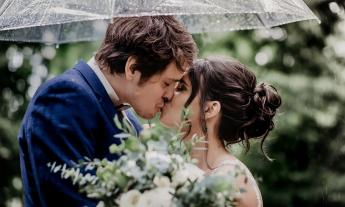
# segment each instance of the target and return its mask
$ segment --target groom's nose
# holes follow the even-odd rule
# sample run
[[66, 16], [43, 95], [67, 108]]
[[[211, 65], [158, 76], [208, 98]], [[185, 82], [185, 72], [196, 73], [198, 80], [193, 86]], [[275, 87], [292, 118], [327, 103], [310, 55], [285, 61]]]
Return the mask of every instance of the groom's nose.
[[163, 97], [163, 102], [164, 104], [170, 101], [169, 100], [167, 97]]
[[163, 98], [163, 100], [166, 104], [166, 102], [170, 102], [172, 99], [174, 95], [174, 90], [167, 90]]

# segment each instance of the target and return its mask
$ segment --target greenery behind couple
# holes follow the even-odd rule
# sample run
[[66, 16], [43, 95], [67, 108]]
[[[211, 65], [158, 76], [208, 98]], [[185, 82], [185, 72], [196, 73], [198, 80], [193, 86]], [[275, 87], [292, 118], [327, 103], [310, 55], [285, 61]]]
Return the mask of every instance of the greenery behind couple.
[[[227, 34], [227, 38], [219, 37], [218, 45], [207, 43], [209, 36], [199, 41], [200, 49], [202, 54], [213, 52], [216, 48], [220, 48], [241, 60], [255, 60], [260, 64], [265, 65], [255, 71], [262, 75], [262, 80], [270, 79], [281, 87], [288, 95], [288, 101], [285, 106], [284, 113], [289, 110], [288, 114], [278, 122], [277, 131], [275, 135], [276, 139], [271, 141], [272, 145], [268, 146], [268, 153], [277, 160], [272, 163], [268, 163], [262, 160], [262, 155], [252, 152], [248, 155], [244, 156], [247, 161], [252, 167], [264, 180], [262, 189], [267, 205], [273, 204], [278, 205], [284, 200], [284, 203], [290, 203], [290, 205], [295, 205], [314, 206], [309, 203], [318, 203], [323, 201], [315, 200], [319, 196], [313, 196], [323, 192], [323, 185], [328, 182], [332, 190], [325, 195], [331, 195], [334, 190], [334, 196], [326, 197], [327, 202], [336, 204], [341, 201], [336, 195], [337, 189], [336, 180], [328, 180], [334, 178], [338, 175], [333, 173], [332, 176], [325, 178], [321, 176], [319, 180], [315, 180], [313, 174], [316, 171], [311, 172], [306, 166], [314, 166], [313, 169], [320, 169], [316, 172], [327, 172], [327, 168], [321, 170], [320, 160], [330, 160], [337, 159], [338, 148], [331, 150], [334, 144], [328, 145], [322, 136], [323, 133], [314, 133], [326, 128], [326, 131], [334, 133], [335, 140], [340, 139], [341, 130], [339, 131], [340, 122], [337, 118], [341, 112], [341, 107], [333, 113], [331, 107], [329, 115], [336, 117], [333, 121], [326, 118], [317, 118], [323, 114], [317, 116], [307, 110], [302, 113], [298, 109], [304, 109], [304, 103], [313, 108], [321, 108], [322, 103], [327, 103], [331, 100], [321, 99], [320, 103], [319, 101], [310, 101], [317, 97], [321, 98], [325, 92], [321, 90], [314, 90], [322, 83], [328, 83], [328, 78], [317, 79], [318, 75], [325, 74], [330, 65], [324, 65], [327, 61], [319, 65], [313, 64], [318, 58], [311, 58], [306, 51], [313, 50], [309, 47], [301, 48], [301, 45], [309, 43], [298, 36], [303, 34], [306, 37], [315, 38], [311, 32], [303, 33], [301, 32], [309, 29], [303, 24], [298, 27], [291, 25], [286, 27], [282, 30], [276, 29], [276, 37], [267, 37], [259, 32], [242, 32], [235, 34]], [[320, 80], [311, 86], [298, 85], [306, 90], [319, 94], [312, 96], [307, 91], [305, 96], [310, 98], [304, 99], [300, 99], [297, 97], [299, 101], [294, 101], [298, 92], [304, 93], [298, 88], [291, 87], [288, 82], [299, 83], [304, 80], [314, 80]], [[70, 48], [67, 46], [63, 46], [58, 50], [58, 57], [71, 55], [71, 57], [78, 54], [78, 48]], [[281, 42], [279, 41], [266, 44], [265, 38], [284, 38], [284, 32], [286, 28], [289, 35], [289, 40], [300, 42], [301, 44], [294, 44], [290, 42]], [[285, 155], [279, 155], [288, 151], [290, 155], [296, 156], [293, 163], [289, 161], [286, 165], [279, 161]], [[284, 51], [303, 51], [298, 57], [290, 56], [282, 52], [281, 48], [289, 48], [289, 50], [284, 49]], [[293, 185], [286, 181], [291, 180], [297, 182], [301, 182], [300, 188], [296, 191]], [[301, 80], [294, 76], [286, 75], [296, 73], [304, 74]], [[308, 60], [303, 69], [299, 69], [301, 60]], [[52, 62], [49, 70], [56, 68], [60, 63]], [[335, 172], [342, 169], [341, 165], [330, 166], [330, 168], [335, 168]], [[329, 92], [335, 96], [333, 100], [337, 100], [341, 94]], [[309, 123], [301, 128], [297, 127], [296, 123]], [[322, 25], [325, 31], [332, 26], [329, 25]], [[265, 72], [271, 68], [279, 68], [269, 73]], [[337, 61], [328, 61], [329, 64], [334, 63], [338, 64]], [[316, 161], [309, 162], [309, 160], [319, 157]], [[337, 30], [331, 30], [333, 34], [337, 34]], [[313, 154], [305, 154], [305, 149]], [[303, 151], [299, 153], [292, 153], [299, 150]], [[253, 37], [260, 38], [258, 39], [249, 40]], [[318, 47], [323, 47], [320, 41]], [[277, 50], [277, 53], [272, 53], [272, 50]], [[308, 71], [308, 64], [312, 66]], [[329, 87], [335, 90], [338, 87]], [[338, 66], [332, 68], [336, 71]], [[308, 74], [313, 74], [310, 79]], [[81, 43], [80, 48], [85, 47]], [[84, 58], [89, 56], [85, 53]], [[338, 108], [336, 103], [333, 107]], [[320, 150], [316, 151], [314, 146]], [[70, 67], [74, 60], [71, 60]], [[284, 72], [274, 72], [280, 70]], [[285, 139], [280, 139], [280, 137], [285, 137]], [[298, 139], [296, 137], [306, 137]], [[295, 68], [291, 71], [289, 68]], [[314, 127], [313, 130], [308, 127]], [[328, 89], [327, 93], [332, 90]], [[310, 192], [305, 195], [306, 191]], [[326, 32], [321, 34], [329, 34]], [[222, 46], [226, 44], [226, 48]], [[276, 183], [280, 183], [279, 187]], [[304, 180], [304, 185], [301, 180]]]

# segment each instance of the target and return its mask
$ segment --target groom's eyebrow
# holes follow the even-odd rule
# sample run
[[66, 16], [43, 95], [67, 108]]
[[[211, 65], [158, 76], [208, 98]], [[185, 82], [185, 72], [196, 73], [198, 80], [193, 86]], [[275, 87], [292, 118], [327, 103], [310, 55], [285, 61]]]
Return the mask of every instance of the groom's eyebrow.
[[182, 80], [170, 78], [168, 79], [172, 82], [180, 82]]

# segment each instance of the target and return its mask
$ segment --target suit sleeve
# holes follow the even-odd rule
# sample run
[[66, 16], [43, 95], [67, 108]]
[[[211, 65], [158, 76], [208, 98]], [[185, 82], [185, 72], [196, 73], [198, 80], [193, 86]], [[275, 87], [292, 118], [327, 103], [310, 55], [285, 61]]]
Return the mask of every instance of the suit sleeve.
[[98, 119], [97, 112], [93, 107], [97, 107], [95, 101], [85, 89], [73, 81], [62, 81], [49, 84], [45, 87], [34, 97], [27, 120], [25, 124], [25, 132], [27, 135], [27, 150], [31, 166], [31, 177], [33, 178], [40, 202], [42, 206], [63, 206], [95, 206], [96, 201], [89, 199], [84, 195], [79, 193], [77, 187], [73, 186], [71, 181], [61, 179], [60, 175], [52, 173], [47, 166], [47, 162], [55, 162], [59, 164], [67, 163], [70, 167], [75, 162], [85, 157], [94, 158], [95, 133]]

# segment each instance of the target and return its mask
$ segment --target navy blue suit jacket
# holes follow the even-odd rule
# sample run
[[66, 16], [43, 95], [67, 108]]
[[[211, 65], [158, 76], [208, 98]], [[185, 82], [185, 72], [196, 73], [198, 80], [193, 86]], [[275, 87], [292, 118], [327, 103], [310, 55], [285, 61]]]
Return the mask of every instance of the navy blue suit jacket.
[[[115, 125], [113, 119], [117, 112], [105, 89], [92, 69], [85, 62], [80, 61], [73, 69], [69, 70], [44, 84], [39, 88], [31, 101], [25, 114], [21, 128], [19, 132], [20, 158], [21, 171], [24, 189], [24, 202], [25, 206], [61, 206], [65, 207], [72, 206], [95, 206], [98, 202], [87, 198], [83, 195], [79, 193], [77, 188], [73, 186], [71, 180], [62, 180], [59, 174], [51, 173], [46, 163], [55, 161], [59, 164], [67, 163], [70, 167], [76, 162], [85, 158], [101, 158], [116, 159], [117, 157], [109, 153], [109, 146], [113, 143], [119, 143], [113, 136], [121, 131]], [[139, 132], [142, 126], [133, 114], [127, 113], [128, 117]]]

